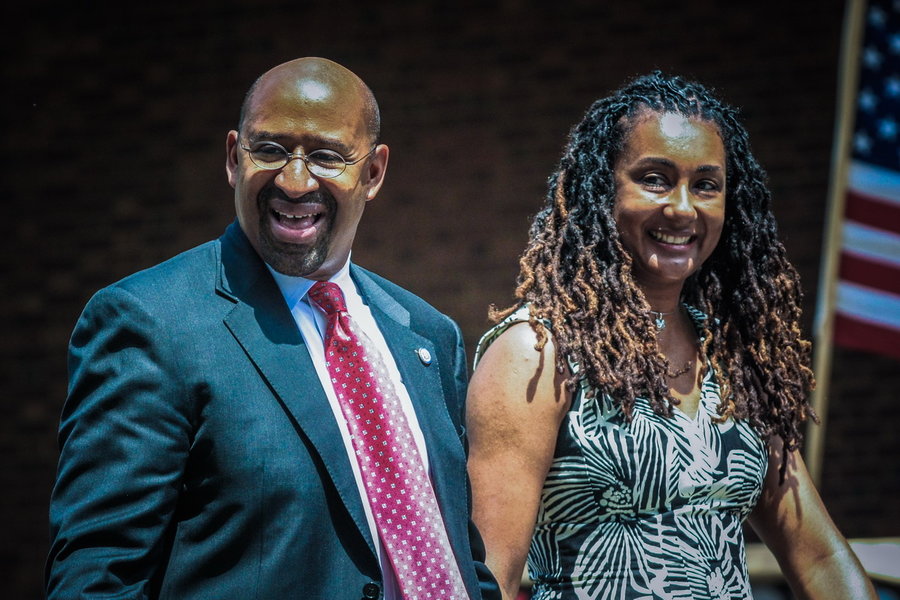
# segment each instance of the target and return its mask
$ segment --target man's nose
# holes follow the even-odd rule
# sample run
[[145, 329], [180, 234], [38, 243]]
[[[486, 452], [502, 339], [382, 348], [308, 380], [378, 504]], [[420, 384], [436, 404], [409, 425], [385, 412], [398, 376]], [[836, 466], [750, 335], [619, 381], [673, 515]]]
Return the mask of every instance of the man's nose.
[[305, 161], [301, 158], [295, 157], [282, 167], [275, 179], [276, 186], [284, 192], [288, 197], [294, 198], [298, 198], [312, 191], [316, 190], [319, 186], [319, 182], [311, 173]]

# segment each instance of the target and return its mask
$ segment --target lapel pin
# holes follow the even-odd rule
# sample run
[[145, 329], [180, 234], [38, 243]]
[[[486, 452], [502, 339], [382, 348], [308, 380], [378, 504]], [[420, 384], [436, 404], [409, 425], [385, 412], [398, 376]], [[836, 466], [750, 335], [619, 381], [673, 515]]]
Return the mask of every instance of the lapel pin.
[[426, 366], [430, 365], [432, 361], [432, 357], [428, 349], [424, 348], [425, 347], [421, 347], [416, 350], [416, 354], [417, 354], [421, 362]]

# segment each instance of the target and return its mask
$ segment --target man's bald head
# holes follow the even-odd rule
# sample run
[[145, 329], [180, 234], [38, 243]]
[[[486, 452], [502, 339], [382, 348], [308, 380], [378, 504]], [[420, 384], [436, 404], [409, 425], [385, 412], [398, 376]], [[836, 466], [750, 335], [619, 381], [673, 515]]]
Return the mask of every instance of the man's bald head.
[[243, 132], [244, 125], [254, 108], [254, 103], [262, 89], [276, 85], [288, 85], [295, 86], [298, 94], [308, 98], [314, 98], [318, 95], [333, 95], [346, 100], [355, 97], [361, 101], [362, 115], [370, 140], [373, 145], [379, 142], [381, 124], [379, 107], [372, 91], [356, 74], [339, 64], [327, 59], [315, 57], [305, 57], [296, 59], [276, 66], [259, 77], [249, 89], [242, 105], [239, 118], [238, 131]]

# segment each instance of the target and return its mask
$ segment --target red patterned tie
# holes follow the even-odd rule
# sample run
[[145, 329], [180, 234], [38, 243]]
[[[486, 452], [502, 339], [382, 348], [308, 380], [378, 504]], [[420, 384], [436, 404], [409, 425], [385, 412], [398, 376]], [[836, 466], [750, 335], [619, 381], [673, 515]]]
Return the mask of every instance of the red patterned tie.
[[394, 570], [404, 600], [439, 599], [468, 599], [449, 541], [431, 484], [396, 392], [378, 352], [350, 319], [340, 287], [330, 282], [316, 282], [309, 292], [309, 297], [326, 313], [325, 360], [340, 407], [346, 420], [380, 537]]

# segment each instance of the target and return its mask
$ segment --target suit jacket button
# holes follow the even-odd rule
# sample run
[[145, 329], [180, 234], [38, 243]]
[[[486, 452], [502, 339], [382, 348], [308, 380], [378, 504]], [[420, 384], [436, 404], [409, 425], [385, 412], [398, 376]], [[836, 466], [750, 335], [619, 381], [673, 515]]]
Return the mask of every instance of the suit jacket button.
[[373, 582], [369, 582], [363, 586], [362, 590], [363, 596], [363, 600], [374, 600], [380, 598], [380, 589], [379, 585]]

